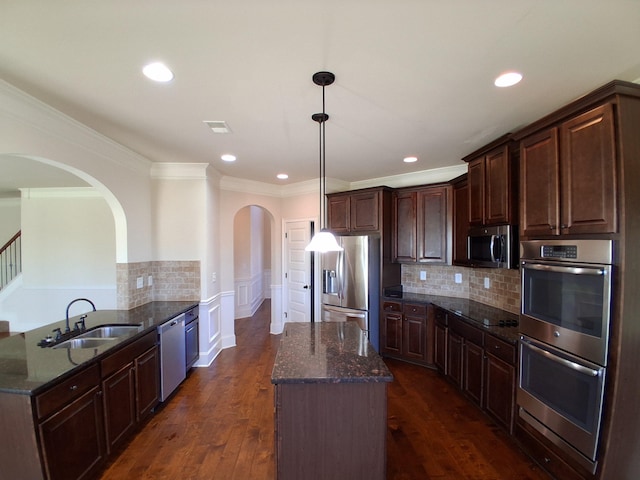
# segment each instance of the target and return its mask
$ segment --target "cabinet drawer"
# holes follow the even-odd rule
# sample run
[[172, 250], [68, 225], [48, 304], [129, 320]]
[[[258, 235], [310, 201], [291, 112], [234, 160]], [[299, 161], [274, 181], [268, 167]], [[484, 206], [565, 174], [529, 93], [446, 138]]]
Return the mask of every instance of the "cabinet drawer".
[[382, 307], [383, 311], [386, 312], [401, 312], [402, 310], [402, 304], [399, 302], [388, 301], [384, 301]]
[[403, 312], [405, 315], [422, 316], [426, 316], [427, 312], [427, 305], [421, 304], [404, 304], [403, 308]]
[[483, 332], [476, 328], [468, 324], [463, 321], [456, 318], [449, 318], [449, 328], [453, 330], [462, 337], [471, 342], [481, 347], [483, 346]]
[[95, 364], [65, 380], [41, 394], [36, 396], [35, 400], [37, 415], [39, 419], [43, 418], [54, 412], [59, 410], [74, 399], [79, 397], [94, 387], [100, 385], [100, 372], [97, 364]]
[[508, 343], [495, 337], [492, 335], [485, 335], [485, 349], [486, 353], [490, 354], [514, 366], [516, 362], [516, 346]]
[[127, 364], [131, 362], [150, 348], [157, 344], [157, 333], [155, 330], [148, 333], [134, 342], [115, 352], [111, 355], [107, 357], [101, 362], [102, 376], [105, 377], [115, 372]]

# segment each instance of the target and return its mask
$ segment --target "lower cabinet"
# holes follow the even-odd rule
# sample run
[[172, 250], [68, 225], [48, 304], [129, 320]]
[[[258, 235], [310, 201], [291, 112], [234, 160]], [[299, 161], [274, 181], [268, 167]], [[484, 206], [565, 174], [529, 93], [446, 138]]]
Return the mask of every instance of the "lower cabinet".
[[139, 423], [150, 414], [159, 401], [159, 369], [158, 348], [156, 344], [156, 332], [151, 332], [139, 340], [104, 359], [101, 363], [103, 376], [110, 375], [102, 381], [102, 387], [104, 394], [104, 403], [107, 443], [110, 452], [130, 437]]
[[433, 322], [427, 314], [428, 305], [416, 303], [406, 303], [399, 301], [383, 301], [381, 316], [381, 354], [421, 364], [433, 364], [433, 354], [432, 340], [434, 333]]
[[511, 433], [513, 433], [515, 417], [516, 365], [517, 354], [516, 347], [488, 334], [485, 338], [485, 387], [484, 408], [493, 418]]
[[83, 479], [92, 477], [102, 465], [106, 457], [102, 396], [98, 367], [94, 366], [82, 371], [36, 398], [36, 415], [42, 417], [38, 427], [46, 478], [50, 480], [60, 480]]
[[515, 406], [517, 347], [471, 325], [446, 313], [439, 309], [438, 316], [447, 320], [436, 320], [435, 360], [439, 370], [475, 404], [481, 408], [510, 433], [513, 433], [515, 414]]
[[445, 375], [447, 374], [447, 346], [448, 340], [447, 313], [444, 309], [431, 305], [431, 311], [434, 318], [435, 339], [434, 350], [434, 364], [441, 373]]

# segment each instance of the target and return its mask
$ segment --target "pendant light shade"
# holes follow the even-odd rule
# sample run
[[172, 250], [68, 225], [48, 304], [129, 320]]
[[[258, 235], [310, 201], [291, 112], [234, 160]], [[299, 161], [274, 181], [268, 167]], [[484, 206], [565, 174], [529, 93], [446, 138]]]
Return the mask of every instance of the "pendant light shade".
[[309, 244], [305, 248], [306, 251], [313, 251], [323, 253], [331, 251], [340, 251], [344, 249], [337, 243], [336, 237], [329, 231], [324, 229], [315, 234]]
[[313, 251], [323, 253], [331, 251], [339, 251], [343, 250], [332, 233], [326, 227], [325, 195], [326, 185], [326, 143], [325, 124], [329, 117], [325, 112], [325, 101], [324, 90], [325, 86], [331, 85], [335, 79], [335, 75], [330, 72], [317, 72], [313, 77], [313, 82], [317, 85], [322, 86], [322, 113], [314, 113], [311, 118], [319, 124], [319, 164], [320, 168], [319, 175], [319, 188], [320, 220], [321, 228], [313, 237], [311, 241], [305, 248], [306, 251]]

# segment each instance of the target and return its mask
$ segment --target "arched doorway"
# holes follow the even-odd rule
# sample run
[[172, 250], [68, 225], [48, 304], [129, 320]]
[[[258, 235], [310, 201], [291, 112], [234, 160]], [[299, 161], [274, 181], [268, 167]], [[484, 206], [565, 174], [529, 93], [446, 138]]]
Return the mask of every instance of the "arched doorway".
[[[122, 249], [119, 254], [126, 258], [126, 224], [122, 208], [111, 192], [102, 184], [85, 173], [53, 160], [33, 156], [0, 154], [0, 168], [5, 174], [0, 186], [0, 198], [11, 198], [19, 211], [16, 222], [11, 223], [12, 228], [22, 231], [21, 254], [23, 275], [0, 297], [0, 311], [14, 331], [26, 331], [60, 319], [70, 298], [89, 295], [100, 308], [117, 308], [117, 288], [116, 259], [118, 255], [118, 244]], [[124, 241], [118, 242], [118, 235], [124, 235]]]

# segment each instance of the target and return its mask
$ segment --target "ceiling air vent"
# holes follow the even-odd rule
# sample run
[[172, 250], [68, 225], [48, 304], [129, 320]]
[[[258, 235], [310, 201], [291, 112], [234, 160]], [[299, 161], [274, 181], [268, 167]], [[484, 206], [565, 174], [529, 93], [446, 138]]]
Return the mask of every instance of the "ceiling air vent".
[[225, 121], [204, 121], [205, 124], [215, 133], [222, 134], [229, 133], [231, 132], [228, 126]]

